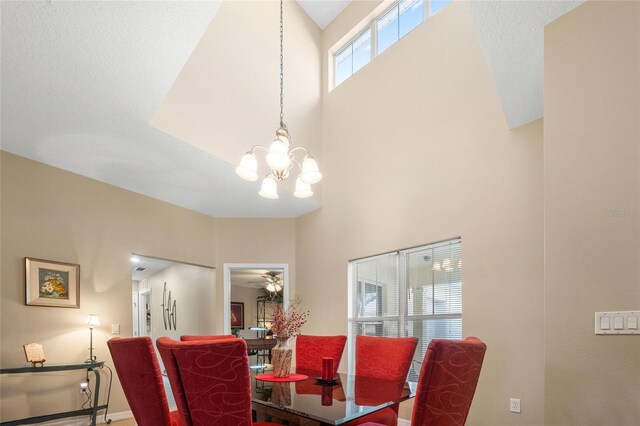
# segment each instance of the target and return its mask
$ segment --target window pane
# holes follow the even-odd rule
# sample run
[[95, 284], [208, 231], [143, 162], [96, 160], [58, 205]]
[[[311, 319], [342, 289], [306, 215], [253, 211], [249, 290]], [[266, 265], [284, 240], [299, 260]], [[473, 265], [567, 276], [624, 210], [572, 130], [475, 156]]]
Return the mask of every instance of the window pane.
[[433, 15], [449, 3], [450, 3], [451, 0], [431, 0], [430, 5], [430, 15]]
[[353, 335], [359, 335], [383, 337], [398, 337], [398, 321], [374, 321], [370, 322], [353, 322]]
[[424, 21], [424, 5], [423, 0], [404, 0], [399, 3], [399, 11], [400, 15], [399, 20], [399, 34], [401, 38]]
[[462, 294], [461, 271], [462, 265], [460, 245], [460, 241], [453, 243], [433, 248], [411, 251], [408, 257], [408, 273], [409, 277], [408, 284], [408, 315], [417, 315], [458, 314], [462, 312]]
[[350, 45], [335, 56], [335, 86], [339, 85], [345, 80], [352, 75], [352, 62], [353, 58], [352, 49], [352, 45]]
[[395, 43], [398, 39], [398, 7], [396, 5], [388, 12], [377, 20], [377, 33], [378, 37], [377, 44], [377, 53], [379, 54]]
[[357, 297], [356, 304], [355, 318], [366, 318], [398, 315], [399, 309], [399, 289], [397, 277], [397, 255], [383, 256], [354, 264], [354, 282], [357, 282], [356, 297]]
[[369, 28], [353, 42], [353, 74], [365, 65], [370, 62], [371, 58], [371, 29]]
[[[352, 274], [349, 282], [352, 287], [350, 303], [352, 308], [353, 317], [349, 319], [351, 336], [363, 335], [388, 337], [411, 336], [419, 339], [418, 348], [409, 375], [410, 381], [417, 379], [429, 342], [434, 338], [462, 339], [462, 320], [461, 241], [457, 239], [380, 255], [351, 262]], [[349, 345], [349, 369], [353, 372], [354, 344]]]

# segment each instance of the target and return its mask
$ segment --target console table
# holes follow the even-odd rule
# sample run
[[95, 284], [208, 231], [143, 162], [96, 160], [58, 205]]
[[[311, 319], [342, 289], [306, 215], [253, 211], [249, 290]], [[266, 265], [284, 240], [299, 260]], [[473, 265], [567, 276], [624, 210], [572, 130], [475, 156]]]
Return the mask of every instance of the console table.
[[110, 368], [109, 385], [106, 404], [99, 405], [100, 383], [100, 377], [99, 370], [104, 367], [104, 361], [96, 361], [98, 362], [71, 364], [49, 365], [38, 367], [29, 367], [7, 368], [0, 369], [0, 374], [39, 373], [76, 370], [87, 370], [87, 376], [90, 371], [94, 373], [95, 379], [95, 384], [93, 394], [93, 402], [92, 407], [76, 410], [33, 417], [23, 419], [7, 421], [0, 423], [2, 425], [17, 425], [32, 424], [57, 419], [87, 415], [91, 416], [91, 425], [96, 426], [98, 411], [105, 409], [104, 415], [106, 423], [112, 422], [106, 419], [108, 407], [112, 376]]

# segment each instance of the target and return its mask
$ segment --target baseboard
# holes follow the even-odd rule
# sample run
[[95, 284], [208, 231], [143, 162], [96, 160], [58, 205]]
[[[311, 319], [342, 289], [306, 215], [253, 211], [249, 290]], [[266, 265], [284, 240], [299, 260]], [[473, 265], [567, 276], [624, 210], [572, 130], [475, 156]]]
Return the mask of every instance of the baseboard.
[[402, 419], [398, 419], [398, 426], [410, 426], [410, 420]]
[[[49, 426], [86, 426], [87, 422], [88, 416], [78, 416], [78, 417], [63, 419], [58, 420], [44, 423], [44, 425]], [[132, 412], [130, 411], [126, 411], [124, 412], [112, 413], [108, 413], [107, 418], [113, 421], [128, 419], [133, 417]], [[104, 420], [104, 411], [100, 411], [97, 421], [98, 424], [107, 424]]]

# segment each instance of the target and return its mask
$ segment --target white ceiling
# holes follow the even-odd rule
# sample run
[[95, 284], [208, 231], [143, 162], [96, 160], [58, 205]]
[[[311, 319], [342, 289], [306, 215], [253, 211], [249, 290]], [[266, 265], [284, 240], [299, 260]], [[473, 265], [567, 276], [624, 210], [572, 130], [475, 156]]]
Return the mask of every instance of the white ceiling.
[[[312, 201], [296, 199], [290, 192], [282, 191], [278, 201], [263, 199], [257, 195], [258, 184], [241, 180], [234, 174], [233, 165], [150, 126], [149, 122], [218, 9], [219, 1], [143, 2], [70, 2], [0, 1], [2, 74], [1, 123], [1, 149], [19, 155], [212, 216], [227, 217], [297, 217], [319, 207]], [[470, 1], [469, 8], [509, 126], [513, 128], [542, 117], [543, 26], [582, 2], [579, 1]], [[349, 4], [349, 0], [297, 0], [321, 29], [325, 27]]]
[[265, 279], [261, 277], [268, 272], [272, 271], [282, 275], [283, 269], [274, 269], [270, 270], [262, 269], [231, 269], [230, 281], [232, 286], [238, 286], [254, 288], [265, 288]]
[[321, 29], [323, 29], [336, 18], [351, 1], [352, 0], [296, 0], [300, 5]]
[[[163, 270], [172, 265], [176, 264], [176, 262], [160, 259], [141, 256], [132, 256], [133, 257], [139, 258], [139, 262], [131, 262], [132, 276], [132, 281], [139, 281], [143, 280], [152, 275]], [[136, 271], [136, 268], [145, 268], [145, 271]]]
[[518, 1], [467, 1], [468, 7], [473, 19], [481, 47], [498, 93], [508, 125], [512, 129], [543, 117], [543, 88], [544, 26], [581, 4], [584, 0], [539, 1], [533, 0], [520, 0]]

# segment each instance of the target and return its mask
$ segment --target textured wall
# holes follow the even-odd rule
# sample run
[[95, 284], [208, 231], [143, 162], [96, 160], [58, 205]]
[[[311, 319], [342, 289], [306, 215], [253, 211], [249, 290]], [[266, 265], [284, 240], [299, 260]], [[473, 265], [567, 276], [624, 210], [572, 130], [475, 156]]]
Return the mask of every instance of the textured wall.
[[545, 423], [549, 425], [637, 425], [640, 418], [640, 336], [594, 336], [594, 311], [633, 310], [640, 308], [640, 28], [640, 2], [587, 2], [548, 26], [545, 33], [545, 127], [544, 131], [545, 199]]
[[[454, 3], [435, 15], [324, 97], [323, 119], [323, 155], [324, 161], [323, 208], [296, 220], [296, 254], [298, 294], [311, 305], [310, 333], [347, 333], [347, 260], [461, 235], [463, 259], [463, 335], [477, 335], [489, 345], [468, 424], [502, 425], [513, 424], [541, 425], [543, 421], [543, 230], [542, 121], [509, 131], [468, 12], [464, 3]], [[353, 3], [325, 31], [325, 49], [330, 47], [375, 6], [370, 1]], [[519, 415], [508, 413], [509, 397], [522, 397], [523, 412]], [[409, 416], [409, 407], [400, 412], [405, 419]]]

